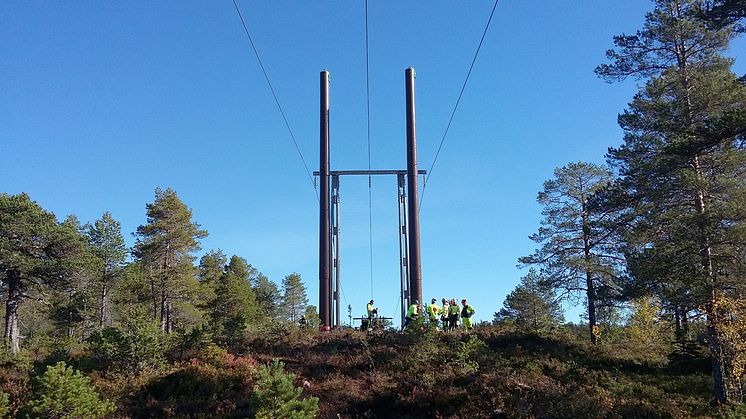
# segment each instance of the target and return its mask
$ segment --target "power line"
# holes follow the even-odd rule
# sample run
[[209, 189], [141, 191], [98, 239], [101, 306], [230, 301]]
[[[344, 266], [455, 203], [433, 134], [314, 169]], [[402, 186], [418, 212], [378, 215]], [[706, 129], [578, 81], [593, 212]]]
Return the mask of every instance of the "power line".
[[236, 0], [232, 0], [243, 27], [259, 64], [265, 79], [268, 85], [278, 109], [280, 113], [294, 145], [312, 184], [318, 200], [320, 199], [316, 185], [313, 177], [303, 156], [289, 123], [274, 89], [267, 72], [264, 66], [249, 30]]
[[421, 209], [425, 191], [425, 187], [430, 177], [443, 145], [446, 138], [468, 82], [472, 71], [491, 23], [494, 13], [499, 2], [499, 0], [495, 0], [494, 4], [480, 40], [459, 94], [451, 114], [447, 125], [432, 163], [423, 184], [423, 191], [420, 199], [418, 211]]
[[[368, 163], [368, 170], [371, 171], [371, 154], [370, 103], [369, 59], [368, 13], [368, 0], [365, 0], [365, 49], [366, 71], [366, 93], [367, 115], [367, 141]], [[372, 177], [369, 173], [368, 177], [369, 219], [369, 238], [370, 260], [370, 282], [371, 300], [373, 297], [373, 246], [372, 207]]]

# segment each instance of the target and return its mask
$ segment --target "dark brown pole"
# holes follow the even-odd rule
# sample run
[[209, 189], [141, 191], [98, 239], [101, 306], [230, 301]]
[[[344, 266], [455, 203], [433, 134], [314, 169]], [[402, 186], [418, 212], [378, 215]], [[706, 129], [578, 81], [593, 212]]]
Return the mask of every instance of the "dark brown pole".
[[415, 300], [422, 304], [422, 286], [421, 263], [418, 206], [418, 171], [416, 153], [415, 90], [415, 72], [413, 68], [407, 68], [405, 72], [406, 96], [406, 122], [407, 144], [407, 175], [408, 197], [408, 229], [409, 243], [407, 264], [409, 285], [410, 304]]
[[328, 71], [321, 71], [320, 76], [320, 168], [319, 172], [320, 184], [319, 247], [319, 306], [320, 328], [326, 330], [331, 327], [330, 304], [330, 269], [329, 265], [330, 257], [330, 249], [329, 206], [330, 202], [329, 185], [329, 75]]

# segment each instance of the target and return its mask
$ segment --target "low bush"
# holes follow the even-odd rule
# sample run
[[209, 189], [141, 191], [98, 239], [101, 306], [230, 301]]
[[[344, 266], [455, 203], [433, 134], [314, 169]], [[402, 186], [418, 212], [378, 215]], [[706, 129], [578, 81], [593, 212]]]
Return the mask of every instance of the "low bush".
[[90, 382], [89, 378], [76, 371], [63, 362], [59, 362], [55, 365], [47, 367], [46, 372], [35, 382], [34, 397], [27, 406], [28, 416], [43, 418], [102, 418], [114, 412], [116, 408], [114, 404], [101, 398]]
[[318, 398], [312, 397], [301, 400], [302, 388], [296, 387], [293, 383], [295, 376], [284, 371], [284, 364], [280, 361], [274, 360], [270, 365], [260, 367], [258, 379], [252, 397], [252, 404], [257, 418], [286, 418], [299, 419], [314, 418], [318, 411]]
[[153, 416], [160, 417], [212, 417], [216, 416], [245, 417], [250, 415], [249, 401], [257, 375], [257, 362], [251, 357], [233, 355], [216, 345], [210, 344], [196, 356], [188, 362], [176, 364], [170, 373], [153, 379], [131, 398], [127, 407], [128, 413], [133, 417]]
[[145, 370], [162, 368], [165, 361], [163, 354], [166, 348], [166, 338], [158, 326], [153, 322], [141, 319], [134, 319], [122, 330], [110, 327], [94, 334], [89, 338], [93, 358], [101, 363], [103, 367], [126, 371], [130, 373], [138, 373]]

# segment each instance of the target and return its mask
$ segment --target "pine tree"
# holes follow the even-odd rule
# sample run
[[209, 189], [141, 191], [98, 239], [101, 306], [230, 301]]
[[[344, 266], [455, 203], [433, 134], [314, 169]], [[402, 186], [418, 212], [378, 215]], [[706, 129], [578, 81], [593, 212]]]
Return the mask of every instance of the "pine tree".
[[279, 310], [282, 296], [276, 284], [264, 275], [260, 273], [257, 276], [253, 286], [259, 308], [263, 316], [267, 319], [274, 320], [279, 317]]
[[63, 362], [58, 362], [55, 366], [50, 365], [38, 380], [35, 398], [29, 402], [30, 417], [65, 418], [102, 418], [107, 417], [116, 411], [116, 404], [101, 398], [94, 386], [90, 383], [90, 379]]
[[64, 278], [60, 281], [56, 281], [54, 286], [49, 288], [45, 293], [49, 299], [49, 314], [55, 328], [54, 332], [70, 337], [83, 337], [89, 333], [95, 317], [92, 301], [92, 290], [99, 261], [88, 243], [88, 239], [85, 233], [87, 227], [82, 225], [76, 216], [70, 215], [60, 224], [60, 228], [76, 247], [75, 258], [68, 258], [64, 271]]
[[596, 308], [598, 304], [615, 298], [619, 293], [619, 279], [622, 269], [619, 242], [618, 225], [611, 222], [613, 213], [595, 205], [592, 200], [599, 191], [608, 186], [612, 179], [611, 172], [606, 168], [592, 164], [579, 162], [555, 169], [555, 178], [544, 183], [544, 190], [538, 194], [538, 202], [544, 205], [542, 226], [537, 233], [531, 236], [532, 240], [543, 246], [532, 255], [520, 258], [520, 263], [526, 265], [539, 265], [546, 282], [551, 288], [561, 291], [560, 298], [577, 298], [579, 292], [585, 293], [589, 324], [589, 334], [592, 342], [596, 344]]
[[259, 313], [255, 297], [249, 282], [250, 265], [243, 259], [237, 256], [232, 256], [216, 287], [215, 298], [210, 306], [211, 310], [213, 329], [226, 346], [232, 346], [240, 339], [249, 324], [256, 322]]
[[[746, 217], [746, 186], [744, 182], [746, 117], [746, 88], [730, 69], [732, 61], [721, 56], [733, 34], [732, 25], [711, 28], [695, 17], [705, 4], [703, 0], [657, 0], [655, 9], [647, 15], [644, 29], [631, 36], [624, 35], [615, 37], [616, 48], [606, 53], [612, 63], [599, 66], [596, 72], [609, 81], [622, 80], [630, 76], [648, 80], [619, 120], [625, 134], [624, 145], [609, 152], [609, 160], [620, 169], [620, 185], [636, 218], [627, 236], [630, 267], [634, 287], [659, 291], [662, 300], [674, 295], [684, 296], [674, 304], [687, 304], [689, 308], [702, 307], [707, 315], [708, 343], [712, 354], [715, 400], [721, 403], [742, 400], [739, 372], [732, 368], [732, 360], [717, 358], [728, 344], [724, 335], [719, 332], [718, 301], [743, 295], [744, 269], [741, 263], [746, 236], [743, 231], [743, 222]], [[667, 272], [655, 264], [664, 264], [672, 269]]]
[[315, 418], [318, 412], [318, 398], [312, 397], [300, 399], [303, 390], [293, 384], [295, 375], [284, 371], [284, 363], [275, 359], [268, 366], [262, 365], [259, 369], [259, 373], [252, 397], [252, 404], [257, 418], [279, 418], [308, 419]]
[[554, 291], [546, 284], [535, 270], [531, 269], [521, 280], [520, 284], [508, 295], [503, 303], [504, 307], [495, 316], [496, 321], [512, 320], [519, 326], [535, 332], [543, 331], [564, 321], [561, 305], [557, 299]]
[[99, 290], [98, 297], [98, 323], [99, 329], [111, 324], [111, 310], [109, 304], [111, 290], [115, 286], [122, 268], [123, 268], [127, 250], [121, 231], [121, 224], [113, 218], [107, 210], [100, 219], [95, 221], [88, 229], [89, 244], [100, 261], [100, 273], [97, 286]]
[[6, 293], [5, 328], [4, 337], [6, 346], [15, 354], [20, 348], [20, 329], [19, 310], [23, 301], [32, 298], [43, 298], [42, 292], [51, 287], [61, 287], [69, 278], [68, 274], [76, 265], [76, 259], [83, 251], [78, 237], [69, 229], [60, 227], [53, 214], [44, 210], [26, 194], [10, 195], [3, 193], [0, 197], [0, 277]]
[[294, 273], [285, 277], [283, 281], [283, 310], [288, 320], [293, 323], [297, 323], [300, 318], [305, 312], [308, 301], [305, 287], [301, 281], [300, 274]]
[[198, 239], [206, 237], [207, 231], [200, 229], [199, 225], [191, 221], [192, 212], [178, 197], [174, 190], [157, 188], [155, 192], [155, 202], [146, 205], [147, 223], [137, 228], [137, 240], [134, 253], [141, 262], [146, 276], [150, 280], [153, 303], [153, 318], [159, 318], [163, 332], [171, 333], [175, 319], [174, 302], [178, 300], [185, 301], [195, 289], [195, 282], [192, 253], [200, 249]]
[[200, 299], [205, 305], [209, 305], [215, 298], [215, 292], [220, 280], [224, 273], [227, 262], [227, 256], [220, 250], [212, 250], [201, 257], [198, 269], [198, 278], [200, 282], [201, 293]]

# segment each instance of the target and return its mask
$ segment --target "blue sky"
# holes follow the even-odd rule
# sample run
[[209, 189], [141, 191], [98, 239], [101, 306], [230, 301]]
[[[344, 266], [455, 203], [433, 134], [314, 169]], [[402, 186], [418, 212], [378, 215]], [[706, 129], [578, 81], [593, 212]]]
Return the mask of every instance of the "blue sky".
[[[188, 1], [67, 2], [8, 1], [0, 3], [0, 192], [26, 193], [60, 218], [75, 213], [83, 222], [95, 220], [108, 210], [120, 221], [129, 244], [135, 241], [130, 233], [145, 222], [145, 204], [153, 200], [155, 187], [172, 187], [194, 211], [194, 219], [210, 232], [201, 247], [242, 256], [276, 282], [293, 271], [302, 274], [312, 305], [318, 299], [318, 204], [313, 187], [287, 132], [230, 0], [206, 2]], [[538, 228], [541, 209], [534, 198], [555, 167], [580, 160], [602, 163], [607, 147], [619, 144], [623, 135], [615, 120], [637, 89], [635, 80], [608, 85], [593, 74], [616, 35], [641, 28], [649, 0], [502, 1], [499, 5], [446, 142], [429, 181], [421, 209], [423, 296], [469, 298], [479, 318], [489, 320], [525, 272], [516, 268], [516, 260], [536, 247], [527, 237]], [[318, 74], [323, 68], [331, 71], [331, 169], [367, 169], [364, 1], [243, 1], [239, 3], [310, 170], [318, 170]], [[419, 168], [429, 169], [492, 6], [493, 1], [369, 1], [372, 169], [405, 169], [404, 68], [415, 67]], [[373, 179], [373, 283], [370, 275], [367, 179], [344, 178], [341, 187], [343, 300], [359, 316], [372, 293], [383, 313], [397, 318], [399, 285], [396, 188], [395, 178]], [[746, 45], [743, 39], [734, 43], [730, 56], [743, 57]], [[746, 74], [746, 65], [739, 58], [734, 70]], [[577, 322], [578, 308], [566, 317]]]

